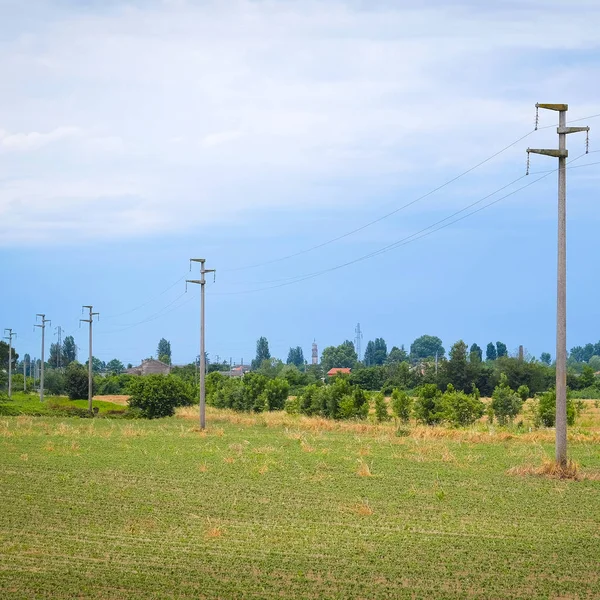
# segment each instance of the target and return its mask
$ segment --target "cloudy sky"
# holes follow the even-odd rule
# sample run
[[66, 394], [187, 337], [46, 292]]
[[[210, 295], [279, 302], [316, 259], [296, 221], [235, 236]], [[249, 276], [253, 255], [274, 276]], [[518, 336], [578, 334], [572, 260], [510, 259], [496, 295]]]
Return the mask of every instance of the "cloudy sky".
[[[555, 147], [557, 114], [540, 112], [540, 131], [533, 132], [536, 102], [569, 102], [569, 118], [591, 127], [590, 151], [600, 148], [600, 4], [595, 0], [535, 0], [487, 2], [427, 0], [419, 3], [400, 1], [228, 1], [0, 0], [0, 273], [3, 283], [0, 325], [18, 331], [17, 349], [39, 357], [39, 332], [31, 329], [38, 311], [75, 336], [85, 360], [86, 332], [77, 328], [81, 304], [92, 304], [101, 314], [96, 330], [95, 355], [136, 363], [155, 352], [159, 337], [171, 339], [175, 362], [188, 362], [197, 354], [198, 289], [184, 290], [190, 257], [204, 256], [218, 275], [207, 291], [207, 347], [210, 355], [250, 361], [257, 337], [267, 335], [272, 353], [285, 359], [289, 346], [302, 345], [307, 357], [314, 338], [321, 348], [351, 338], [359, 321], [367, 339], [383, 336], [390, 346], [407, 344], [423, 332], [440, 336], [448, 349], [458, 338], [481, 344], [502, 339], [512, 349], [523, 343], [532, 354], [554, 350], [556, 189], [555, 159], [532, 155], [531, 175], [525, 179], [526, 147]], [[569, 346], [600, 339], [597, 268], [598, 194], [600, 152], [584, 156], [585, 134], [569, 136], [570, 159], [577, 159], [569, 171]], [[507, 150], [434, 193], [413, 202], [522, 138]], [[483, 198], [473, 208], [446, 218]]]

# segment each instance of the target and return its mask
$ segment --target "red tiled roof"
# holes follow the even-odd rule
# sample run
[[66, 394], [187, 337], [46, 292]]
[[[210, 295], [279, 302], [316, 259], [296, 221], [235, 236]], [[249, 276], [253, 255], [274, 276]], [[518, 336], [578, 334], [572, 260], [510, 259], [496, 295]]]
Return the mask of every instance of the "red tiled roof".
[[331, 368], [327, 373], [328, 376], [333, 376], [339, 374], [350, 374], [352, 369], [348, 368]]

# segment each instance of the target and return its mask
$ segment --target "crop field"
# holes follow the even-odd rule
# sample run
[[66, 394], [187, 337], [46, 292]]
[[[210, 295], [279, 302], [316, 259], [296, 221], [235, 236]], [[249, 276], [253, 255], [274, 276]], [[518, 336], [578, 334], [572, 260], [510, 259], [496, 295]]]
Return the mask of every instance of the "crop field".
[[600, 429], [573, 430], [569, 450], [585, 476], [577, 482], [509, 473], [510, 468], [539, 464], [552, 454], [552, 431], [535, 431], [517, 435], [477, 426], [469, 430], [412, 428], [408, 437], [398, 437], [393, 424], [341, 423], [282, 415], [241, 415], [209, 409], [207, 432], [198, 431], [195, 420], [197, 408], [181, 409], [176, 417], [154, 421], [15, 416], [0, 416], [0, 597], [5, 598], [452, 598], [600, 598]]

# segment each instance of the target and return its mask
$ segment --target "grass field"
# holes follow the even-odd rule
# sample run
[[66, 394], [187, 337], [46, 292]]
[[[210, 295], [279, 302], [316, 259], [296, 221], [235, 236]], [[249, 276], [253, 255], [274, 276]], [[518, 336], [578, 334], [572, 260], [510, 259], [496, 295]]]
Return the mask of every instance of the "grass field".
[[[195, 427], [195, 409], [182, 409], [179, 417], [154, 421], [95, 420], [36, 417], [0, 417], [0, 597], [5, 598], [505, 598], [600, 598], [600, 480], [566, 481], [506, 474], [511, 467], [537, 463], [552, 453], [551, 431], [518, 436], [493, 432], [415, 429], [410, 437], [395, 437], [393, 425], [343, 424], [278, 415], [247, 416], [209, 410], [209, 430], [203, 434]], [[588, 474], [600, 473], [600, 432], [575, 432], [570, 452]]]
[[[88, 409], [88, 400], [70, 400], [66, 397], [62, 396], [45, 396], [44, 402], [41, 402], [37, 394], [29, 394], [18, 392], [13, 394], [11, 400], [6, 399], [0, 402], [0, 416], [4, 415], [15, 416], [23, 415], [38, 416], [49, 416], [64, 415], [74, 408], [84, 410]], [[96, 397], [92, 402], [93, 408], [97, 408], [100, 415], [105, 415], [108, 413], [116, 411], [125, 411], [125, 406], [120, 402], [110, 402], [103, 399], [99, 400], [100, 397]]]

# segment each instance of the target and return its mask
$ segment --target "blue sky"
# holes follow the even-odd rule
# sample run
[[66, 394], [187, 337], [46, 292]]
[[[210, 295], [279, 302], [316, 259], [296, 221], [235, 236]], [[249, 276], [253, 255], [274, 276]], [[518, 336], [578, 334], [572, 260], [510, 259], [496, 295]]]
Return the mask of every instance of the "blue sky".
[[[569, 102], [571, 119], [600, 114], [600, 5], [592, 0], [499, 2], [491, 8], [476, 2], [341, 2], [182, 2], [17, 2], [0, 0], [0, 276], [6, 287], [0, 303], [0, 326], [17, 330], [17, 351], [39, 356], [39, 331], [31, 329], [38, 311], [74, 336], [86, 359], [87, 331], [77, 327], [83, 303], [102, 313], [95, 329], [95, 356], [135, 363], [154, 353], [161, 336], [171, 340], [175, 363], [191, 362], [198, 351], [198, 290], [184, 288], [190, 257], [204, 256], [218, 278], [207, 290], [207, 349], [212, 357], [251, 360], [258, 336], [267, 335], [274, 355], [285, 359], [289, 346], [301, 345], [307, 358], [314, 338], [321, 348], [351, 338], [359, 321], [366, 340], [384, 336], [389, 346], [405, 344], [424, 333], [440, 336], [448, 349], [459, 337], [470, 343], [503, 340], [511, 350], [522, 344], [534, 355], [554, 350], [556, 203], [555, 174], [466, 219], [387, 253], [291, 285], [273, 286], [348, 262], [413, 234], [524, 175], [527, 147], [555, 147], [555, 129], [542, 129], [444, 189], [351, 236], [290, 259], [252, 268], [340, 236], [392, 211], [439, 186], [532, 130], [535, 102]], [[600, 165], [568, 170], [569, 238], [568, 347], [600, 339], [597, 271], [598, 192]], [[584, 152], [584, 134], [567, 139], [572, 160]], [[532, 156], [532, 172], [554, 169], [554, 159]], [[600, 117], [579, 123], [591, 125], [590, 150], [596, 151]], [[556, 114], [542, 111], [540, 126], [555, 125]], [[600, 161], [596, 152], [580, 158], [573, 166]], [[503, 194], [531, 182], [533, 175], [506, 189]]]

